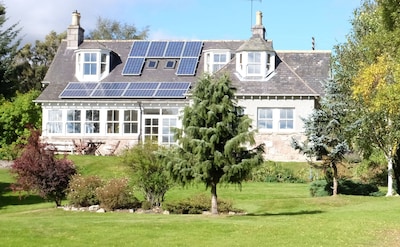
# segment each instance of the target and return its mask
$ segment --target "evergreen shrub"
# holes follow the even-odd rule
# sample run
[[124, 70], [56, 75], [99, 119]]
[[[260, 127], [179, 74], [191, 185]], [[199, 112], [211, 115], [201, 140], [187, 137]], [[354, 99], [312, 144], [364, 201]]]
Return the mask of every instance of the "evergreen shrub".
[[[338, 194], [351, 195], [374, 196], [380, 195], [379, 192], [379, 188], [374, 184], [358, 182], [346, 179], [339, 179], [338, 184]], [[310, 192], [311, 196], [316, 197], [328, 196], [332, 195], [332, 188], [333, 184], [330, 181], [329, 183], [325, 180], [315, 180], [310, 185]]]
[[282, 166], [282, 165], [275, 162], [267, 162], [252, 171], [251, 175], [251, 180], [255, 182], [268, 182], [291, 183], [304, 183], [305, 181], [304, 179], [298, 176], [296, 176], [292, 170], [288, 168]]

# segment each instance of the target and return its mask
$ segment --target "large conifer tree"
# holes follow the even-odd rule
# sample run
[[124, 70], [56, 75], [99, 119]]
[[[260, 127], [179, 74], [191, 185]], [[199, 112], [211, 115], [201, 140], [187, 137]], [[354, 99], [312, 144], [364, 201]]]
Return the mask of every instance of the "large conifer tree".
[[191, 105], [185, 107], [183, 115], [183, 128], [177, 131], [177, 137], [180, 145], [177, 149], [173, 159], [169, 163], [169, 169], [173, 178], [183, 184], [187, 183], [194, 180], [203, 182], [207, 188], [211, 188], [211, 214], [218, 214], [217, 203], [217, 186], [220, 182], [235, 183], [240, 185], [243, 180], [247, 178], [252, 168], [263, 163], [263, 145], [255, 146], [254, 136], [254, 132], [250, 130], [252, 121], [249, 117], [243, 114], [243, 108], [237, 105], [233, 95], [235, 91], [232, 87], [230, 79], [226, 76], [216, 78], [209, 75], [200, 79], [193, 92], [193, 101]]

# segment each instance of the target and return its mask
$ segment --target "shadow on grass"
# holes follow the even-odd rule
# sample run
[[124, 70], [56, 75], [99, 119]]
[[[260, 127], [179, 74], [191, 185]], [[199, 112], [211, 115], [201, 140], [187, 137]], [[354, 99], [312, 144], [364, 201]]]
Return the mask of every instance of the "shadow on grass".
[[302, 215], [306, 215], [319, 214], [324, 212], [325, 211], [317, 210], [313, 210], [309, 211], [301, 210], [303, 211], [293, 212], [289, 212], [271, 213], [250, 213], [245, 215], [248, 216], [285, 216]]
[[23, 193], [21, 194], [17, 192], [13, 192], [10, 187], [12, 183], [6, 183], [0, 182], [0, 209], [6, 206], [15, 205], [30, 205], [45, 202], [45, 200], [39, 196], [37, 195], [31, 195]]

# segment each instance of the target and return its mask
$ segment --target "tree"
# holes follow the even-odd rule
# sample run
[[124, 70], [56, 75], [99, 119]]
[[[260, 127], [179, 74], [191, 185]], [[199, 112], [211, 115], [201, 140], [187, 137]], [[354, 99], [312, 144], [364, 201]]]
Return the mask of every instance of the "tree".
[[349, 106], [345, 100], [345, 92], [342, 92], [341, 85], [332, 80], [330, 80], [325, 83], [325, 96], [321, 99], [319, 108], [313, 110], [312, 114], [307, 118], [303, 119], [305, 127], [305, 134], [307, 138], [302, 144], [297, 140], [293, 139], [292, 143], [293, 147], [306, 155], [310, 164], [315, 167], [320, 167], [314, 161], [318, 159], [322, 160], [321, 168], [325, 169], [329, 168], [332, 170], [333, 182], [333, 196], [337, 195], [338, 191], [338, 181], [339, 177], [337, 165], [342, 162], [345, 154], [349, 151], [349, 147], [348, 143], [351, 136], [350, 122], [347, 115], [347, 111], [350, 109]]
[[89, 32], [87, 38], [94, 40], [117, 40], [140, 39], [146, 39], [148, 35], [148, 27], [144, 28], [143, 30], [139, 31], [137, 29], [134, 25], [131, 25], [114, 20], [111, 20], [106, 18], [98, 17], [95, 29]]
[[0, 158], [14, 159], [17, 155], [17, 150], [12, 150], [16, 145], [25, 144], [30, 134], [29, 127], [36, 129], [41, 128], [41, 107], [32, 101], [36, 99], [40, 92], [34, 90], [24, 94], [18, 93], [16, 97], [9, 101], [4, 100], [0, 105], [0, 133], [3, 133], [0, 136]]
[[138, 144], [131, 148], [126, 150], [123, 155], [123, 162], [129, 166], [132, 170], [133, 182], [140, 190], [143, 194], [146, 200], [153, 206], [160, 206], [164, 199], [165, 194], [171, 186], [171, 183], [167, 171], [160, 158], [159, 154], [158, 154], [161, 148], [155, 143], [148, 141], [147, 142]]
[[21, 93], [25, 93], [33, 89], [40, 90], [41, 88], [41, 84], [54, 57], [60, 44], [62, 39], [66, 38], [66, 32], [58, 34], [54, 31], [52, 31], [46, 36], [44, 41], [36, 40], [35, 45], [27, 44], [19, 50], [14, 59], [16, 65], [15, 74], [15, 78], [17, 78], [18, 86], [17, 90]]
[[207, 188], [211, 188], [211, 214], [218, 214], [217, 195], [217, 185], [222, 182], [239, 184], [248, 177], [253, 167], [260, 165], [263, 161], [263, 145], [259, 145], [252, 148], [248, 148], [255, 145], [254, 136], [254, 131], [250, 131], [252, 121], [249, 117], [243, 114], [243, 108], [237, 105], [233, 95], [235, 91], [232, 87], [230, 79], [225, 75], [218, 78], [207, 75], [199, 80], [193, 92], [193, 103], [185, 107], [182, 122], [183, 128], [177, 130], [177, 140], [180, 145], [175, 148], [173, 154], [167, 156], [168, 168], [174, 180], [184, 184], [194, 181], [199, 181], [205, 184]]
[[11, 171], [16, 177], [16, 183], [12, 186], [15, 191], [31, 191], [38, 192], [40, 196], [46, 199], [53, 200], [57, 206], [61, 206], [61, 200], [65, 197], [69, 182], [72, 176], [76, 173], [76, 169], [73, 163], [65, 157], [61, 159], [57, 159], [51, 147], [40, 142], [40, 131], [36, 130], [32, 130], [28, 143], [21, 156], [15, 160], [11, 167]]
[[398, 62], [400, 58], [400, 26], [398, 15], [400, 9], [399, 0], [381, 0], [371, 1], [365, 0], [360, 8], [355, 11], [352, 23], [353, 29], [347, 39], [347, 43], [337, 46], [334, 67], [335, 79], [345, 84], [351, 93], [348, 99], [355, 104], [351, 112], [359, 117], [360, 127], [356, 135], [357, 145], [367, 158], [373, 149], [379, 149], [385, 154], [388, 168], [388, 196], [393, 194], [392, 182], [393, 174], [393, 160], [400, 142], [399, 135], [400, 118], [397, 116], [399, 99], [396, 94], [400, 83], [398, 74], [399, 68]]
[[0, 86], [1, 90], [0, 93], [0, 97], [4, 97], [8, 99], [12, 98], [15, 94], [17, 90], [17, 82], [14, 77], [14, 73], [15, 67], [13, 61], [14, 57], [17, 52], [21, 39], [16, 39], [21, 29], [17, 29], [18, 24], [14, 24], [9, 27], [3, 28], [7, 20], [6, 14], [6, 10], [4, 5], [0, 4], [0, 61]]

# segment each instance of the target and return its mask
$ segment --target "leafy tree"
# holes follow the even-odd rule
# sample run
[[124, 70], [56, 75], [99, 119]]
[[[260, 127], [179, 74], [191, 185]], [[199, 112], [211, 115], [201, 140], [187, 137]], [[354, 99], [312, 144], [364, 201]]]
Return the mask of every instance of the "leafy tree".
[[16, 65], [15, 76], [18, 82], [18, 92], [25, 93], [33, 89], [40, 90], [42, 82], [62, 40], [66, 37], [66, 32], [58, 34], [52, 30], [46, 37], [44, 41], [37, 40], [34, 46], [27, 44], [19, 50], [15, 57]]
[[168, 167], [174, 180], [184, 184], [194, 181], [199, 181], [205, 184], [207, 188], [211, 188], [211, 214], [218, 214], [217, 195], [217, 185], [222, 182], [239, 184], [250, 175], [252, 168], [263, 163], [263, 144], [250, 149], [249, 146], [255, 146], [254, 131], [250, 131], [252, 121], [249, 117], [243, 114], [243, 108], [237, 105], [233, 95], [235, 91], [232, 87], [230, 79], [225, 75], [218, 78], [207, 75], [199, 80], [193, 92], [193, 103], [184, 109], [182, 122], [183, 128], [177, 131], [177, 139], [179, 144], [167, 158]]
[[3, 4], [0, 4], [0, 61], [0, 86], [1, 90], [0, 93], [0, 97], [4, 97], [7, 99], [9, 99], [15, 95], [17, 88], [17, 83], [14, 72], [15, 68], [13, 60], [17, 52], [21, 39], [16, 38], [21, 30], [16, 28], [18, 24], [14, 24], [9, 27], [4, 27], [7, 20], [6, 13], [6, 9]]
[[156, 144], [148, 141], [143, 144], [139, 144], [125, 151], [123, 155], [123, 159], [124, 163], [131, 167], [133, 176], [132, 181], [141, 191], [148, 202], [153, 206], [159, 206], [164, 200], [164, 196], [171, 186], [171, 183], [167, 171], [158, 154], [160, 147]]
[[16, 158], [17, 153], [13, 152], [12, 147], [22, 144], [26, 144], [27, 139], [30, 134], [29, 127], [36, 129], [41, 128], [41, 110], [40, 106], [35, 104], [32, 100], [36, 99], [40, 92], [38, 91], [30, 91], [29, 93], [23, 94], [19, 94], [11, 101], [4, 100], [0, 105], [0, 133], [3, 133], [0, 136], [0, 157], [5, 158], [12, 159]]
[[399, 86], [399, 67], [398, 62], [400, 58], [400, 26], [398, 14], [400, 10], [399, 1], [395, 0], [365, 0], [360, 8], [354, 12], [354, 16], [352, 21], [353, 29], [347, 39], [346, 43], [336, 47], [335, 65], [335, 79], [347, 85], [347, 89], [351, 92], [348, 100], [353, 102], [352, 114], [357, 115], [360, 123], [359, 131], [355, 132], [358, 147], [362, 150], [365, 156], [371, 155], [373, 149], [379, 149], [385, 154], [388, 166], [388, 195], [392, 195], [393, 160], [396, 153], [397, 147], [400, 143], [399, 134], [400, 119], [397, 115], [399, 99], [395, 93]]
[[46, 199], [53, 200], [57, 206], [61, 206], [61, 200], [65, 197], [69, 182], [72, 176], [76, 173], [76, 169], [73, 163], [65, 157], [61, 159], [56, 158], [53, 150], [47, 145], [40, 142], [40, 131], [33, 129], [27, 145], [24, 150], [22, 156], [16, 159], [11, 167], [11, 171], [16, 177], [16, 182], [13, 186], [13, 190], [22, 191], [20, 190], [38, 192], [40, 196]]
[[292, 143], [294, 148], [305, 154], [308, 158], [310, 164], [314, 167], [318, 167], [321, 166], [314, 162], [314, 160], [321, 159], [322, 161], [321, 168], [326, 169], [330, 168], [332, 170], [333, 180], [333, 195], [337, 195], [338, 191], [338, 181], [339, 177], [337, 165], [342, 162], [345, 154], [349, 151], [349, 147], [348, 143], [351, 136], [350, 122], [346, 114], [349, 108], [348, 104], [344, 99], [346, 95], [342, 91], [341, 85], [332, 80], [328, 80], [325, 85], [325, 94], [320, 103], [320, 107], [314, 110], [308, 118], [304, 119], [306, 140], [302, 143], [294, 139]]
[[140, 31], [133, 25], [128, 24], [119, 22], [119, 21], [107, 19], [107, 18], [98, 17], [95, 29], [89, 32], [87, 38], [95, 40], [116, 40], [139, 39], [146, 39], [148, 35], [148, 27], [147, 27]]

